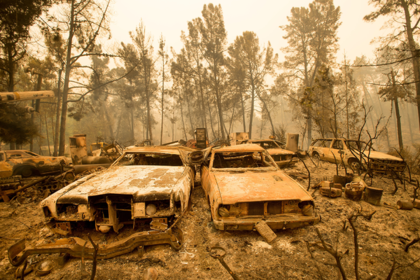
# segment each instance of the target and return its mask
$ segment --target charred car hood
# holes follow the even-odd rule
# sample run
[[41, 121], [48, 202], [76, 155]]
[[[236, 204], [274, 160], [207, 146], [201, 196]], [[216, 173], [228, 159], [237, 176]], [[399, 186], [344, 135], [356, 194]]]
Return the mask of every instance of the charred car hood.
[[240, 202], [274, 201], [283, 200], [298, 200], [305, 201], [312, 200], [312, 198], [300, 185], [285, 174], [284, 173], [275, 171], [271, 172], [256, 172], [248, 171], [243, 173], [239, 172], [213, 172], [219, 189], [223, 204], [234, 204]]
[[364, 154], [370, 158], [373, 159], [383, 160], [387, 160], [402, 161], [400, 162], [404, 161], [402, 159], [385, 153], [376, 151], [371, 151], [369, 155], [369, 151], [364, 151]]
[[66, 188], [59, 191], [63, 193], [57, 201], [60, 204], [73, 203], [82, 204], [87, 203], [89, 197], [104, 195], [132, 195], [135, 202], [149, 200], [169, 199], [175, 185], [182, 175], [186, 167], [158, 166], [113, 166], [102, 173], [81, 184], [67, 192]]

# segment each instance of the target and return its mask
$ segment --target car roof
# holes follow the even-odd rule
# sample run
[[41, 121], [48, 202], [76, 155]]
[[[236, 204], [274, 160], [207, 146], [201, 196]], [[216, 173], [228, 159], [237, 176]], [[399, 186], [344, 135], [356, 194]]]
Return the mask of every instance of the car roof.
[[241, 144], [239, 145], [229, 146], [218, 148], [214, 148], [212, 149], [216, 152], [252, 152], [265, 151], [265, 149], [260, 146], [256, 144]]
[[144, 153], [160, 153], [173, 154], [177, 154], [181, 153], [178, 151], [182, 150], [189, 151], [193, 151], [195, 150], [185, 147], [181, 147], [161, 146], [147, 146], [145, 147], [134, 147], [124, 150], [124, 153], [131, 153], [135, 152]]
[[278, 142], [282, 143], [278, 140], [274, 139], [263, 139], [255, 140], [251, 139], [247, 141], [258, 143], [256, 142], [268, 142], [266, 141], [271, 142]]

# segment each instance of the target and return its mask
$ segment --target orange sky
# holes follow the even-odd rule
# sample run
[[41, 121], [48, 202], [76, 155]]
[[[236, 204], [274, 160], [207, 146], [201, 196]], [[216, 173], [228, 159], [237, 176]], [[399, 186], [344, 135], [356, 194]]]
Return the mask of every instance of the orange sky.
[[[295, 0], [291, 1], [281, 0], [266, 0], [260, 1], [240, 0], [230, 0], [213, 2], [197, 0], [156, 0], [152, 1], [136, 0], [117, 0], [112, 4], [113, 10], [111, 18], [112, 41], [120, 43], [122, 41], [126, 43], [131, 42], [128, 32], [133, 31], [142, 19], [148, 31], [153, 36], [155, 48], [161, 33], [166, 38], [167, 46], [172, 46], [177, 52], [183, 47], [180, 38], [181, 30], [187, 31], [187, 22], [201, 15], [203, 5], [210, 3], [222, 5], [229, 44], [233, 42], [236, 36], [241, 35], [243, 31], [254, 31], [260, 39], [260, 43], [265, 43], [269, 40], [282, 61], [281, 48], [287, 45], [286, 41], [281, 37], [285, 34], [278, 26], [287, 24], [287, 17], [292, 7], [299, 6], [308, 7], [310, 0]], [[342, 14], [341, 18], [342, 24], [338, 32], [340, 48], [337, 54], [338, 62], [343, 61], [344, 49], [348, 58], [352, 60], [357, 56], [365, 55], [371, 57], [375, 46], [370, 44], [373, 38], [387, 33], [387, 30], [380, 30], [384, 22], [384, 17], [374, 23], [364, 22], [362, 17], [374, 9], [369, 5], [367, 0], [334, 0], [335, 5], [341, 7]]]

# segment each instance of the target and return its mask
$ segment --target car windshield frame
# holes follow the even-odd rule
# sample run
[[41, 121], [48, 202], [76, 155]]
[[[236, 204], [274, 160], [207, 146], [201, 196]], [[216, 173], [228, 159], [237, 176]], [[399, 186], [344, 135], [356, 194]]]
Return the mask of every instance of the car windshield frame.
[[[256, 144], [265, 149], [279, 149], [281, 148], [277, 142], [273, 140], [267, 140], [263, 141], [253, 142], [253, 144]], [[263, 146], [266, 143], [273, 146], [275, 147], [269, 147], [267, 148]]]
[[[240, 171], [238, 172], [247, 171], [258, 171], [262, 172], [271, 171], [275, 171], [279, 170], [279, 169], [273, 158], [272, 158], [266, 150], [252, 151], [240, 152], [242, 151], [234, 152], [229, 152], [213, 150], [211, 154], [209, 169], [212, 172], [231, 172]], [[268, 159], [271, 164], [271, 166], [263, 167], [245, 167], [223, 168], [217, 168], [213, 167], [214, 163], [214, 160], [217, 153], [233, 153], [244, 154], [244, 156], [247, 154], [253, 154], [258, 153], [266, 159]]]
[[[158, 166], [179, 167], [184, 166], [186, 165], [184, 160], [180, 153], [167, 153], [151, 151], [127, 151], [122, 154], [111, 166]], [[124, 164], [120, 161], [126, 156], [131, 154], [134, 155], [138, 155], [143, 154], [147, 156], [154, 155], [166, 155], [169, 157], [173, 156], [177, 156], [181, 159], [182, 165], [160, 165], [144, 164], [146, 165], [138, 164]]]
[[[352, 150], [359, 151], [359, 150], [360, 146], [358, 144], [356, 149], [353, 145], [350, 149], [350, 147], [349, 142], [360, 143], [364, 144], [363, 145], [363, 146], [360, 150], [363, 151], [365, 151], [370, 148], [371, 151], [375, 151], [371, 144], [369, 145], [365, 142], [361, 140], [344, 140], [345, 144], [347, 148], [347, 149]], [[368, 146], [370, 147], [367, 147]]]
[[22, 159], [31, 157], [29, 155], [25, 156], [26, 153], [24, 152], [19, 151], [17, 152], [9, 152], [7, 151], [5, 152], [7, 159]]
[[25, 151], [25, 153], [30, 155], [31, 156], [35, 157], [39, 157], [39, 155], [29, 151]]
[[[317, 148], [330, 148], [333, 146], [331, 146], [333, 142], [334, 139], [316, 139], [311, 143], [310, 147]], [[325, 143], [328, 143], [329, 141], [329, 145], [325, 145]]]

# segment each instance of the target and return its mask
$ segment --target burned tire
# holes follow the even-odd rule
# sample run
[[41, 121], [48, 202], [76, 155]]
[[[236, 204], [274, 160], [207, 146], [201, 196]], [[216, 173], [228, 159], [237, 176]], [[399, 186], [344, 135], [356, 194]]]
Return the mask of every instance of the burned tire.
[[351, 168], [354, 173], [358, 172], [360, 170], [361, 166], [359, 161], [355, 159], [350, 159], [348, 164], [350, 168]]
[[34, 170], [30, 167], [22, 167], [24, 168], [20, 169], [19, 174], [23, 177], [30, 177], [34, 174]]

